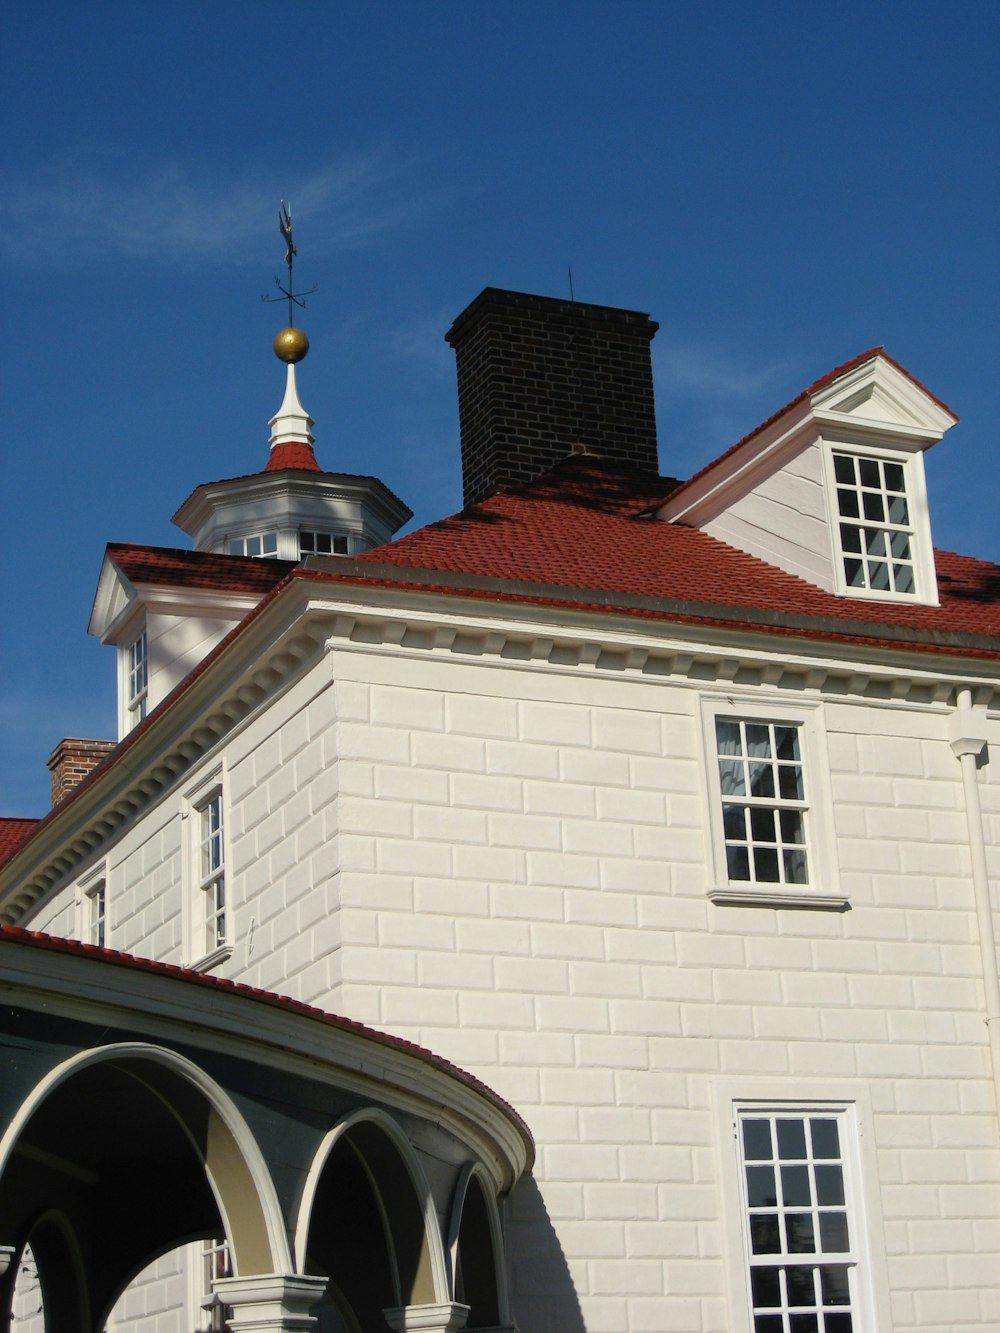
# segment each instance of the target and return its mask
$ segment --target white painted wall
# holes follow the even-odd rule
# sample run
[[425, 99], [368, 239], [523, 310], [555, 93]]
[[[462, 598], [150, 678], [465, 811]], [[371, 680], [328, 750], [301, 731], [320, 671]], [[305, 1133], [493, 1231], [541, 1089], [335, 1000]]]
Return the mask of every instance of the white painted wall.
[[760, 480], [753, 490], [731, 504], [725, 511], [704, 525], [704, 530], [714, 537], [771, 563], [828, 591], [834, 591], [837, 585], [833, 539], [830, 532], [824, 479], [822, 445], [817, 441], [787, 461], [781, 468]]
[[[767, 1088], [771, 1097], [842, 1096], [856, 1101], [872, 1127], [861, 1155], [872, 1192], [873, 1280], [880, 1330], [975, 1330], [1000, 1325], [1000, 1153], [989, 1073], [959, 765], [947, 742], [947, 709], [831, 696], [824, 703], [836, 856], [849, 912], [718, 906], [708, 902], [708, 771], [702, 750], [701, 701], [719, 694], [789, 705], [779, 692], [497, 662], [473, 663], [442, 653], [352, 647], [328, 656], [226, 745], [236, 948], [219, 973], [340, 1012], [426, 1045], [482, 1077], [526, 1117], [538, 1142], [537, 1186], [564, 1253], [590, 1331], [715, 1331], [747, 1328], [741, 1264], [723, 1225], [738, 1207], [723, 1105], [736, 1088]], [[108, 858], [112, 946], [183, 962], [181, 797], [215, 761], [210, 758], [124, 836]], [[511, 1213], [516, 1310], [523, 1333], [571, 1327], [553, 1273], [538, 1264], [537, 1223], [524, 1190]], [[992, 762], [979, 771], [994, 873], [1000, 872], [1000, 773]], [[46, 919], [64, 922], [68, 885]]]

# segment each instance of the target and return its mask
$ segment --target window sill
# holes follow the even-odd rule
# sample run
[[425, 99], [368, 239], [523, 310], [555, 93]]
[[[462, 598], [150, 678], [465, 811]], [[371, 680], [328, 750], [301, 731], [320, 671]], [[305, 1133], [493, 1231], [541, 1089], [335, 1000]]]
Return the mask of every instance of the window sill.
[[847, 896], [841, 893], [803, 887], [795, 887], [754, 885], [743, 887], [727, 885], [709, 888], [707, 895], [710, 901], [719, 905], [784, 907], [840, 911], [847, 910], [850, 904]]
[[209, 971], [228, 959], [233, 954], [233, 947], [229, 945], [223, 945], [189, 964], [190, 969], [196, 971]]

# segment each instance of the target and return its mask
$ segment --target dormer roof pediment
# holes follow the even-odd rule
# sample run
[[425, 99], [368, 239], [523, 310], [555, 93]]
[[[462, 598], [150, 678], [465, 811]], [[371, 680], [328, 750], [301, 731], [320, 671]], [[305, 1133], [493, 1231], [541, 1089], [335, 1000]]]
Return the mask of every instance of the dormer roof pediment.
[[896, 448], [922, 450], [934, 444], [959, 418], [880, 347], [876, 346], [815, 381], [779, 411], [675, 490], [655, 514], [659, 520], [703, 526], [820, 439], [837, 437], [890, 442]]

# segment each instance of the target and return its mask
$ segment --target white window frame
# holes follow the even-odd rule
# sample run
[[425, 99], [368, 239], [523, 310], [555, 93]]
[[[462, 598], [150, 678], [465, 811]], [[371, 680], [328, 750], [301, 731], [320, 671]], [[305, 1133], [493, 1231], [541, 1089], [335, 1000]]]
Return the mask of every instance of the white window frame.
[[[726, 694], [702, 698], [703, 743], [710, 836], [708, 898], [721, 905], [757, 905], [779, 907], [843, 908], [849, 902], [841, 887], [834, 843], [827, 746], [821, 705], [804, 705], [798, 701], [792, 706], [783, 698]], [[768, 803], [774, 808], [791, 807], [801, 812], [805, 823], [805, 846], [808, 883], [797, 883], [730, 880], [723, 817], [724, 796], [717, 757], [716, 723], [718, 718], [790, 726], [797, 728], [804, 787], [804, 800], [783, 802], [779, 797]]]
[[[233, 952], [232, 858], [229, 831], [230, 821], [224, 768], [219, 766], [185, 794], [183, 812], [186, 880], [184, 895], [185, 930], [190, 967], [204, 971], [210, 970], [228, 958]], [[214, 929], [210, 940], [208, 931], [221, 912], [223, 922], [221, 934], [217, 939]], [[221, 827], [214, 831], [210, 824], [213, 809], [217, 811]], [[219, 884], [222, 891], [221, 907], [217, 896]]]
[[[119, 649], [119, 690], [120, 736], [124, 737], [145, 720], [149, 710], [149, 643], [147, 626], [143, 622]], [[141, 653], [136, 652], [141, 647]]]
[[[305, 559], [313, 555], [333, 555], [344, 556], [350, 554], [350, 537], [344, 533], [318, 529], [300, 529], [298, 534], [299, 548], [299, 559]], [[304, 549], [304, 542], [307, 537], [312, 539], [314, 546], [319, 538], [329, 539], [331, 547], [329, 552], [312, 551]], [[342, 542], [345, 548], [342, 552], [332, 549], [336, 542]]]
[[[226, 554], [242, 557], [260, 559], [279, 559], [279, 533], [275, 530], [269, 530], [226, 538]], [[273, 550], [264, 550], [265, 543], [269, 544], [273, 543]], [[259, 550], [251, 550], [247, 548], [256, 543]], [[233, 550], [234, 546], [242, 549]]]
[[[107, 863], [103, 860], [78, 881], [76, 893], [77, 919], [77, 935], [81, 942], [105, 948], [110, 947], [110, 922]], [[97, 924], [103, 926], [103, 936], [100, 940], [93, 938], [94, 928]], [[95, 916], [95, 903], [99, 903], [101, 909]]]
[[[831, 438], [823, 441], [823, 455], [836, 592], [842, 596], [872, 601], [885, 601], [904, 604], [938, 604], [938, 598], [923, 457], [921, 450], [872, 445], [863, 441]], [[878, 528], [888, 532], [898, 530], [910, 533], [910, 560], [912, 564], [914, 587], [912, 593], [855, 586], [847, 582], [844, 559], [853, 553], [844, 551], [841, 536], [841, 516], [834, 457], [839, 454], [898, 465], [903, 469], [909, 523], [897, 527], [888, 521], [845, 520], [852, 526]]]
[[[888, 1275], [881, 1210], [873, 1120], [867, 1086], [859, 1082], [800, 1081], [720, 1080], [714, 1087], [718, 1139], [721, 1149], [721, 1179], [724, 1253], [734, 1333], [754, 1333], [750, 1269], [763, 1263], [751, 1253], [748, 1206], [740, 1136], [742, 1118], [758, 1116], [837, 1118], [844, 1171], [846, 1208], [851, 1235], [852, 1305], [853, 1333], [880, 1333], [891, 1326]], [[775, 1267], [782, 1263], [782, 1257], [775, 1256]], [[837, 1255], [835, 1263], [846, 1262]]]

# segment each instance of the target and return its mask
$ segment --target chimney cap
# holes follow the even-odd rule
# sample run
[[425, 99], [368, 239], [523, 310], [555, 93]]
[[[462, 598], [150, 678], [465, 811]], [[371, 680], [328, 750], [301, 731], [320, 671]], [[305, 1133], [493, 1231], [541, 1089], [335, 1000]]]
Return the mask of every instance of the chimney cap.
[[642, 334], [652, 340], [660, 326], [645, 312], [561, 298], [555, 298], [487, 286], [481, 291], [455, 319], [445, 335], [445, 340], [453, 347], [462, 339], [470, 323], [477, 322], [490, 307], [500, 310], [515, 311], [519, 309], [539, 315], [548, 320], [555, 318], [574, 319], [591, 323], [619, 324], [634, 334]]

